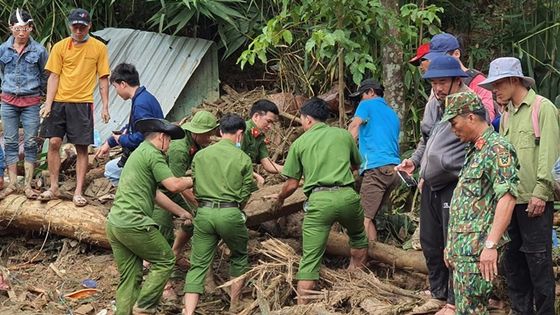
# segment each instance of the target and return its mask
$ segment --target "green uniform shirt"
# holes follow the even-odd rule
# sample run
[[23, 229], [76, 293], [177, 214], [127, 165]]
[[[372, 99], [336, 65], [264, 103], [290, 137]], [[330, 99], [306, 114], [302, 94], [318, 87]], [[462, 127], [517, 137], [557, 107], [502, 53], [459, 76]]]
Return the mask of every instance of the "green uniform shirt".
[[[492, 127], [488, 127], [481, 137], [475, 144], [468, 145], [465, 162], [459, 176], [459, 180], [453, 194], [450, 209], [449, 232], [446, 249], [446, 255], [452, 262], [478, 262], [480, 254], [484, 248], [484, 243], [491, 228], [497, 203], [500, 198], [509, 193], [515, 197], [519, 196], [517, 189], [519, 184], [518, 171], [518, 160], [513, 146], [502, 136], [495, 132]], [[465, 264], [470, 269], [463, 272], [478, 272], [477, 264]], [[508, 241], [507, 233], [503, 238], [502, 242]]]
[[258, 164], [263, 159], [269, 156], [269, 153], [265, 142], [266, 138], [263, 132], [257, 128], [253, 121], [251, 119], [246, 122], [246, 130], [243, 137], [241, 149], [251, 158], [252, 163]]
[[153, 212], [155, 194], [159, 183], [164, 180], [174, 176], [167, 164], [165, 154], [154, 146], [151, 142], [145, 140], [130, 156], [122, 172], [114, 203], [109, 213], [108, 220], [114, 227], [136, 227], [140, 226], [157, 225], [151, 217]]
[[347, 186], [354, 183], [354, 178], [352, 174], [351, 167], [360, 165], [360, 155], [356, 145], [350, 133], [344, 129], [328, 126], [324, 123], [316, 123], [295, 141], [290, 148], [282, 173], [285, 176], [299, 180], [303, 176], [305, 180], [303, 189], [305, 194], [309, 197], [314, 187], [325, 186]]
[[543, 98], [539, 114], [539, 125], [541, 132], [540, 144], [536, 145], [532, 122], [532, 105], [535, 100], [536, 94], [531, 88], [520, 106], [516, 109], [511, 103], [508, 105], [509, 117], [505, 126], [503, 116], [500, 125], [500, 133], [506, 137], [513, 145], [517, 153], [520, 166], [519, 176], [520, 180], [517, 204], [527, 204], [532, 196], [547, 201], [553, 201], [553, 181], [551, 171], [556, 160], [560, 153], [560, 130], [558, 118], [558, 109], [547, 99]]
[[183, 177], [191, 166], [192, 161], [195, 154], [200, 149], [195, 143], [193, 139], [190, 131], [185, 130], [186, 136], [182, 139], [172, 140], [167, 154], [169, 158], [169, 167], [173, 173], [177, 177]]
[[[190, 168], [194, 155], [200, 148], [195, 144], [190, 131], [185, 130], [186, 135], [183, 139], [179, 139], [171, 141], [169, 148], [167, 152], [169, 168], [175, 177], [183, 177]], [[188, 209], [188, 206], [184, 199], [178, 194], [171, 193], [162, 188], [161, 191], [165, 193], [168, 197], [185, 209]], [[166, 211], [156, 204], [155, 207], [163, 211]]]
[[254, 184], [252, 173], [252, 164], [249, 156], [235, 146], [233, 142], [227, 139], [223, 139], [218, 142], [203, 149], [196, 154], [192, 163], [192, 173], [195, 195], [198, 200], [203, 200], [225, 202], [236, 202], [242, 204], [249, 199], [251, 192], [251, 188]]

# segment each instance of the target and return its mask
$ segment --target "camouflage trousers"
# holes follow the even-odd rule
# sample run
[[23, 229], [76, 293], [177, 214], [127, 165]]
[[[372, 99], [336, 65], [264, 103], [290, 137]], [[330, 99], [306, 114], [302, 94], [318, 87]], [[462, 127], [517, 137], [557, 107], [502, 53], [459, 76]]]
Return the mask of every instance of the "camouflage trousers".
[[486, 281], [478, 269], [477, 262], [454, 262], [453, 283], [455, 291], [455, 297], [456, 315], [489, 315], [488, 302], [493, 286], [491, 281]]

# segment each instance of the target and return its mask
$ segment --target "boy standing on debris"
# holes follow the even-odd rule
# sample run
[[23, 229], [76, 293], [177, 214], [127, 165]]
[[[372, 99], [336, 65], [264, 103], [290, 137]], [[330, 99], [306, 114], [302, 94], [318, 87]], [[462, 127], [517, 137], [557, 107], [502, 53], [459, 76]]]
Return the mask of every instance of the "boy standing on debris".
[[[172, 139], [181, 139], [184, 135], [184, 130], [162, 119], [143, 119], [136, 123], [135, 130], [144, 133], [145, 139], [131, 155], [124, 167], [114, 203], [108, 216], [106, 231], [120, 276], [116, 294], [117, 315], [141, 314], [154, 314], [165, 285], [175, 264], [175, 258], [169, 244], [158, 230], [157, 224], [151, 217], [155, 202], [159, 203], [161, 199], [157, 190], [159, 184], [171, 192], [180, 192], [188, 188], [190, 181], [183, 177], [174, 177], [166, 162], [166, 152]], [[140, 288], [143, 260], [150, 262], [151, 267], [143, 286]], [[179, 207], [173, 213], [186, 221], [193, 217], [185, 210]]]
[[109, 179], [114, 186], [117, 186], [122, 170], [129, 156], [140, 144], [144, 139], [143, 134], [133, 129], [137, 120], [148, 118], [156, 118], [163, 119], [164, 117], [161, 106], [157, 100], [144, 86], [140, 86], [139, 74], [133, 64], [121, 63], [115, 67], [111, 73], [109, 80], [111, 85], [115, 88], [117, 95], [124, 100], [130, 99], [132, 103], [129, 118], [129, 123], [118, 132], [113, 133], [103, 144], [96, 153], [95, 158], [100, 157], [107, 156], [110, 149], [120, 145], [123, 151], [121, 157], [109, 161], [105, 166], [105, 171], [104, 175]]
[[[234, 114], [227, 114], [220, 121], [220, 130], [222, 138], [219, 142], [199, 151], [194, 157], [192, 168], [195, 195], [198, 202], [198, 207], [194, 221], [194, 232], [190, 259], [191, 265], [186, 277], [183, 314], [192, 315], [204, 290], [204, 279], [213, 259], [219, 239], [223, 240], [231, 252], [230, 277], [234, 278], [242, 275], [248, 270], [248, 256], [247, 251], [248, 233], [245, 223], [245, 215], [241, 210], [250, 197], [252, 188], [254, 184], [251, 159], [240, 149], [246, 127], [242, 118]], [[244, 285], [244, 280], [238, 280], [231, 285], [231, 309], [235, 309], [238, 305], [241, 292]]]
[[360, 164], [360, 155], [351, 134], [346, 130], [329, 126], [324, 123], [329, 115], [328, 106], [324, 100], [317, 98], [312, 98], [304, 103], [300, 111], [300, 116], [305, 133], [296, 140], [290, 148], [282, 175], [289, 177], [284, 185], [276, 203], [276, 207], [280, 207], [286, 198], [295, 192], [299, 185], [300, 179], [305, 175], [303, 191], [308, 197], [308, 201], [304, 207], [305, 214], [302, 228], [303, 238], [303, 252], [297, 276], [298, 280], [297, 292], [299, 297], [298, 304], [306, 304], [305, 296], [307, 290], [312, 290], [319, 277], [319, 271], [326, 246], [326, 242], [333, 223], [338, 222], [345, 227], [350, 238], [351, 256], [349, 269], [362, 267], [366, 263], [368, 242], [364, 230], [363, 220], [364, 216], [363, 210], [360, 205], [360, 198], [354, 189], [354, 178], [352, 174], [352, 168], [357, 169]]
[[[253, 163], [262, 165], [265, 171], [271, 174], [278, 174], [282, 172], [282, 166], [276, 163], [270, 159], [267, 144], [268, 141], [265, 134], [271, 128], [272, 124], [278, 120], [279, 111], [277, 105], [267, 99], [261, 99], [254, 103], [250, 110], [250, 119], [246, 121], [246, 128], [241, 147], [244, 152], [250, 157]], [[264, 180], [259, 174], [254, 173], [255, 178], [260, 185], [264, 184]]]
[[383, 97], [383, 86], [373, 79], [366, 79], [360, 83], [357, 91], [349, 96], [356, 98], [361, 98], [353, 119], [348, 128], [353, 138], [358, 140], [362, 163], [359, 170], [363, 179], [360, 190], [361, 204], [365, 214], [364, 225], [369, 241], [377, 241], [377, 230], [375, 224], [375, 217], [382, 206], [388, 199], [392, 191], [400, 182], [395, 167], [400, 161], [399, 141], [400, 121], [396, 113]]
[[[39, 114], [41, 98], [46, 92], [47, 77], [45, 66], [48, 57], [46, 50], [42, 45], [34, 40], [30, 35], [33, 29], [33, 20], [30, 14], [23, 10], [17, 9], [11, 14], [9, 22], [12, 35], [0, 47], [0, 75], [2, 83], [1, 105], [6, 155], [6, 162], [10, 181], [9, 185], [0, 195], [0, 200], [17, 190], [17, 163], [19, 159], [19, 124], [23, 125], [25, 160], [24, 164], [25, 174], [25, 185], [24, 192], [27, 198], [34, 199], [38, 198], [38, 193], [32, 189], [31, 182], [38, 149], [36, 140], [40, 119]], [[4, 155], [0, 147], [0, 189], [3, 185], [4, 169]]]
[[448, 238], [445, 250], [446, 264], [454, 270], [453, 279], [455, 291], [456, 314], [488, 314], [488, 302], [492, 289], [492, 281], [498, 273], [499, 248], [509, 239], [505, 233], [511, 218], [517, 195], [517, 188], [519, 183], [518, 172], [519, 167], [517, 157], [512, 145], [502, 136], [495, 132], [487, 122], [485, 108], [474, 92], [460, 92], [447, 97], [443, 121], [449, 121], [455, 134], [463, 142], [468, 143], [465, 162], [459, 176], [459, 180], [451, 201]]
[[99, 77], [99, 90], [102, 102], [102, 120], [107, 124], [110, 118], [108, 106], [109, 66], [108, 49], [102, 42], [90, 36], [89, 31], [92, 26], [90, 14], [86, 10], [78, 8], [71, 11], [68, 20], [71, 36], [56, 43], [53, 47], [45, 68], [50, 72], [47, 84], [47, 93], [45, 102], [41, 111], [41, 115], [44, 119], [41, 131], [41, 136], [49, 139], [48, 164], [50, 183], [50, 188], [40, 195], [40, 199], [45, 201], [59, 198], [58, 181], [61, 161], [59, 150], [65, 135], [70, 143], [74, 144], [77, 152], [76, 175], [76, 186], [73, 198], [74, 205], [81, 207], [87, 205], [87, 200], [82, 196], [85, 177], [88, 166], [88, 146], [93, 143], [93, 91]]

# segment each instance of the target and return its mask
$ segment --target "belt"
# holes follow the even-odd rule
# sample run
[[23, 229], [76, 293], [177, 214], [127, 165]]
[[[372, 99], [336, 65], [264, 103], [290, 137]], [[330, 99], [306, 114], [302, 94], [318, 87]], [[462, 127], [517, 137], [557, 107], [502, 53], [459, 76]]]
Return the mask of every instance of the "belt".
[[240, 207], [239, 203], [235, 202], [225, 202], [211, 201], [203, 200], [198, 203], [199, 208], [200, 207], [215, 208], [240, 208]]
[[312, 189], [312, 192], [329, 191], [336, 191], [344, 188], [351, 187], [349, 186], [319, 186]]

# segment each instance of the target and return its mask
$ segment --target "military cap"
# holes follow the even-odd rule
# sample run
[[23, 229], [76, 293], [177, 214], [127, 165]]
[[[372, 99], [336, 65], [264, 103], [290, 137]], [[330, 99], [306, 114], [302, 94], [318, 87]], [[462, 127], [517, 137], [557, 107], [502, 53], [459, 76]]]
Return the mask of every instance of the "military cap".
[[484, 108], [483, 104], [477, 95], [471, 91], [466, 92], [461, 92], [450, 95], [446, 97], [445, 102], [445, 111], [441, 121], [448, 121], [452, 119], [458, 115], [470, 113]]
[[189, 122], [184, 123], [181, 127], [195, 134], [202, 134], [211, 131], [219, 126], [217, 119], [213, 113], [206, 111], [198, 111]]

